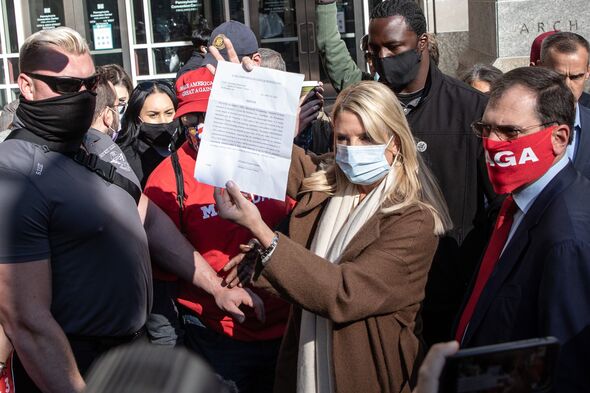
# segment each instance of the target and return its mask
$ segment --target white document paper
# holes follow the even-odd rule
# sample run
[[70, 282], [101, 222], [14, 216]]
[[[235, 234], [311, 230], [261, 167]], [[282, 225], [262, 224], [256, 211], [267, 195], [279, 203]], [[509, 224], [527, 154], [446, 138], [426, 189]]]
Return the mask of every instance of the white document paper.
[[223, 188], [228, 180], [233, 180], [243, 192], [280, 200], [285, 198], [300, 92], [304, 75], [285, 72], [259, 67], [250, 72], [245, 71], [240, 64], [219, 61], [209, 100], [205, 123], [196, 163], [194, 176], [199, 182]]

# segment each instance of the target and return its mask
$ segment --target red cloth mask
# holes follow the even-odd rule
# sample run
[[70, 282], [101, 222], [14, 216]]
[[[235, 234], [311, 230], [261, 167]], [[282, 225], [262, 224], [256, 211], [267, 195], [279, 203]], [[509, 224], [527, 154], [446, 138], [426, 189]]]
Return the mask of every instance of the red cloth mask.
[[555, 156], [552, 143], [552, 133], [558, 126], [552, 126], [531, 134], [507, 141], [498, 141], [487, 138], [482, 138], [489, 178], [496, 193], [501, 194], [510, 193], [516, 189], [539, 178], [552, 166]]

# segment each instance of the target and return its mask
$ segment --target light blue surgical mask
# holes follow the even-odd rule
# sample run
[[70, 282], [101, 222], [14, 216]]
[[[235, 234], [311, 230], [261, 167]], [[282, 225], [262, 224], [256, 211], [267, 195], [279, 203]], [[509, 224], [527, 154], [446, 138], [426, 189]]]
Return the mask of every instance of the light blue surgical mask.
[[384, 178], [390, 170], [391, 166], [385, 156], [385, 151], [392, 139], [391, 137], [387, 144], [360, 146], [349, 146], [336, 144], [336, 162], [351, 183], [359, 185], [371, 185]]

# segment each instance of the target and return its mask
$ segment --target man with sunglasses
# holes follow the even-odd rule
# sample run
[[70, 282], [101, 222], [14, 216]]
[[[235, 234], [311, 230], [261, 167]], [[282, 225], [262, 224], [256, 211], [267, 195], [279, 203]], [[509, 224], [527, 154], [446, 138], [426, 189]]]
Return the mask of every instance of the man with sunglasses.
[[546, 336], [555, 336], [562, 343], [555, 392], [587, 391], [590, 379], [586, 368], [590, 361], [590, 337], [588, 328], [590, 321], [590, 206], [585, 199], [590, 193], [590, 182], [577, 171], [566, 153], [571, 140], [575, 115], [574, 97], [559, 74], [541, 67], [524, 67], [508, 72], [495, 83], [490, 93], [490, 99], [481, 121], [475, 122], [472, 127], [482, 141], [489, 177], [496, 193], [507, 195], [457, 321], [455, 337], [462, 347], [472, 347]]
[[18, 78], [21, 98], [14, 122], [16, 128], [0, 148], [0, 322], [15, 349], [12, 360], [16, 392], [80, 392], [84, 387], [83, 375], [95, 358], [112, 347], [134, 341], [143, 335], [146, 318], [151, 306], [152, 290], [150, 256], [180, 277], [212, 294], [218, 306], [237, 318], [243, 318], [242, 304], [253, 306], [258, 303], [244, 290], [233, 292], [221, 287], [221, 279], [179, 233], [170, 220], [143, 196], [138, 204], [128, 191], [98, 175], [74, 159], [92, 122], [96, 101], [95, 87], [98, 81], [86, 41], [72, 29], [62, 27], [36, 33], [26, 39], [20, 51], [20, 74]]
[[0, 289], [0, 322], [14, 346], [13, 365], [16, 392], [78, 392], [84, 388], [83, 374], [98, 354], [112, 346], [132, 341], [141, 334], [151, 302], [151, 273], [146, 235], [134, 199], [123, 189], [106, 181], [72, 158], [78, 151], [93, 119], [98, 79], [87, 44], [78, 33], [66, 27], [32, 34], [20, 49], [18, 83], [21, 95], [14, 121], [14, 129], [8, 139], [0, 145]]

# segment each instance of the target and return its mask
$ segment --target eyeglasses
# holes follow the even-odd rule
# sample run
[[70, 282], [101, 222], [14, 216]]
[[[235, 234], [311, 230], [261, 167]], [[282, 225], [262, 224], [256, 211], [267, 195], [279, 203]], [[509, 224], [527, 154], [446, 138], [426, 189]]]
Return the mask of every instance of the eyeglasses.
[[127, 107], [127, 102], [120, 102], [117, 106], [117, 110], [120, 115], [123, 115]]
[[83, 85], [88, 91], [95, 92], [99, 79], [99, 75], [95, 74], [89, 77], [85, 78], [53, 76], [45, 75], [34, 73], [24, 72], [24, 74], [32, 78], [40, 80], [44, 82], [49, 86], [51, 90], [59, 94], [78, 93]]
[[118, 114], [117, 107], [115, 106], [107, 106], [104, 108], [109, 110], [114, 114], [112, 115], [118, 116]]
[[522, 128], [520, 128], [508, 125], [504, 126], [493, 125], [487, 124], [481, 121], [477, 121], [473, 123], [472, 122], [471, 127], [476, 136], [481, 138], [485, 138], [489, 137], [492, 132], [502, 141], [506, 141], [516, 139], [519, 135], [529, 130], [540, 127], [545, 127], [558, 122], [554, 121], [551, 121], [540, 124], [530, 126]]

